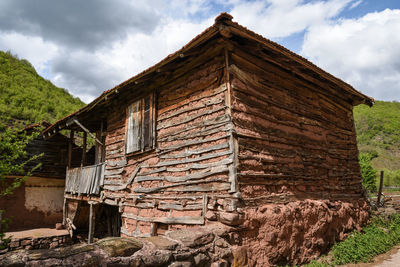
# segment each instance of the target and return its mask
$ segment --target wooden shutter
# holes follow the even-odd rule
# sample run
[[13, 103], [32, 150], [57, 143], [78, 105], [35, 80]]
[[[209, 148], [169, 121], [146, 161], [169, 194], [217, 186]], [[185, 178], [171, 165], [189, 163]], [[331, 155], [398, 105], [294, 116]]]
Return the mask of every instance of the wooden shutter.
[[141, 130], [142, 126], [141, 119], [141, 100], [138, 100], [129, 106], [128, 111], [128, 119], [126, 143], [126, 153], [129, 153], [137, 151], [141, 149]]
[[148, 96], [144, 98], [143, 113], [143, 148], [148, 148], [152, 147], [152, 120], [151, 116], [152, 102], [152, 98], [150, 94], [149, 96]]

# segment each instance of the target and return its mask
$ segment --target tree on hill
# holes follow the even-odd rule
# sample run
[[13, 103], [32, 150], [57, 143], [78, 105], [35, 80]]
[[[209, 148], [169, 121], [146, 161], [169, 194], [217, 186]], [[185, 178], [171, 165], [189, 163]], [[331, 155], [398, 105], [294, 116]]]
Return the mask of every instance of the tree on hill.
[[[15, 189], [19, 187], [24, 181], [25, 177], [30, 175], [36, 168], [40, 167], [40, 163], [28, 171], [25, 167], [27, 163], [41, 157], [42, 155], [36, 155], [28, 159], [25, 149], [28, 143], [39, 135], [38, 131], [27, 133], [27, 131], [21, 130], [21, 127], [7, 127], [0, 125], [0, 198], [4, 197], [13, 193]], [[7, 229], [7, 226], [9, 222], [9, 218], [2, 218], [3, 210], [0, 209], [0, 249], [2, 249], [9, 240], [4, 239], [4, 233]], [[9, 175], [14, 175], [18, 176], [17, 178], [7, 179]]]
[[[358, 148], [361, 154], [374, 152], [376, 157], [371, 158], [370, 164], [375, 169], [385, 171], [384, 184], [386, 186], [400, 186], [400, 162], [399, 158], [400, 152], [400, 103], [395, 101], [390, 102], [384, 101], [376, 101], [374, 105], [371, 108], [365, 105], [360, 105], [354, 108], [354, 118], [357, 137]], [[359, 163], [364, 164], [368, 160], [364, 159], [364, 161]]]
[[9, 52], [4, 52], [0, 51], [0, 121], [7, 122], [15, 120], [23, 121], [27, 124], [40, 122], [44, 120], [48, 121], [52, 123], [61, 118], [81, 108], [84, 104], [81, 100], [70, 95], [65, 89], [59, 88], [54, 85], [49, 81], [41, 77], [27, 60], [21, 59]]

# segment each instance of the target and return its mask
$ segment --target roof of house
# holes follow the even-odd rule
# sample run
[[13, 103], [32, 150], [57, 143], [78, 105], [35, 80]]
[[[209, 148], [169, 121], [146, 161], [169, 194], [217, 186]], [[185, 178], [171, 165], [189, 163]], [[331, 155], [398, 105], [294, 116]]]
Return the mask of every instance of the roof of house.
[[112, 88], [103, 92], [101, 95], [85, 106], [77, 111], [61, 119], [46, 129], [44, 133], [49, 133], [57, 129], [62, 129], [68, 120], [91, 110], [95, 107], [110, 100], [128, 85], [137, 84], [143, 78], [151, 73], [159, 71], [160, 68], [178, 59], [185, 57], [185, 53], [210, 39], [218, 34], [225, 35], [227, 31], [231, 34], [240, 36], [257, 42], [266, 47], [284, 55], [302, 66], [306, 69], [318, 75], [331, 82], [351, 95], [356, 100], [353, 104], [365, 104], [372, 106], [375, 100], [358, 91], [348, 84], [336, 77], [323, 70], [305, 58], [270, 40], [244, 27], [237, 23], [232, 21], [232, 16], [227, 13], [222, 13], [215, 18], [215, 23], [194, 38], [179, 50], [169, 55], [158, 63]]

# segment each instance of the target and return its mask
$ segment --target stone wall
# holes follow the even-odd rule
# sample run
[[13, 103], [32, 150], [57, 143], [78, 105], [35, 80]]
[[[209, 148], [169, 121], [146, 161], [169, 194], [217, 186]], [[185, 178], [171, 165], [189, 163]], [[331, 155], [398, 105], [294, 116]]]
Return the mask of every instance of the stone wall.
[[198, 228], [191, 230], [185, 230], [169, 232], [163, 237], [157, 236], [146, 238], [137, 239], [133, 238], [107, 238], [99, 240], [92, 244], [76, 244], [72, 246], [52, 249], [30, 250], [21, 250], [9, 252], [0, 256], [0, 266], [7, 266], [109, 266], [123, 266], [152, 267], [158, 266], [181, 267], [202, 266], [227, 267], [236, 261], [237, 266], [246, 266], [247, 260], [243, 249], [236, 250], [234, 245], [237, 240], [237, 235], [228, 228], [217, 227], [215, 228]]
[[12, 238], [10, 243], [9, 244], [9, 251], [24, 249], [26, 250], [41, 249], [51, 249], [68, 245], [72, 245], [72, 240], [70, 236], [68, 235], [58, 235], [54, 236], [38, 237], [16, 238]]
[[362, 200], [346, 201], [314, 200], [305, 200], [303, 201], [295, 201], [285, 204], [265, 204], [258, 207], [249, 208], [245, 209], [247, 215], [247, 219], [243, 225], [243, 229], [240, 233], [241, 241], [240, 245], [247, 249], [248, 255], [249, 266], [268, 266], [292, 264], [301, 264], [309, 261], [319, 256], [328, 249], [336, 242], [343, 240], [347, 235], [355, 229], [360, 230], [360, 226], [367, 223], [369, 216], [367, 202]]

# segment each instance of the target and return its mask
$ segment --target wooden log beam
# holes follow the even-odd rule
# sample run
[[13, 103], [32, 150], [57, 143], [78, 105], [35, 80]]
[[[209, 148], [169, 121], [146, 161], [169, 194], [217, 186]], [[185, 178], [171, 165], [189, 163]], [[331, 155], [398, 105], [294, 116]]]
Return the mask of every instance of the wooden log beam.
[[70, 130], [70, 136], [68, 146], [68, 169], [71, 169], [72, 163], [72, 150], [74, 142], [74, 130]]
[[85, 132], [84, 131], [83, 136], [82, 153], [81, 166], [85, 166], [86, 162], [86, 158], [87, 142], [87, 133]]
[[123, 216], [121, 217], [133, 219], [137, 221], [141, 221], [154, 223], [175, 224], [198, 224], [203, 225], [204, 223], [204, 217], [202, 216], [192, 216], [172, 217], [146, 217], [138, 216], [130, 213], [126, 213], [121, 215]]
[[78, 125], [81, 129], [92, 137], [97, 142], [102, 146], [103, 146], [103, 143], [94, 135], [85, 127], [75, 118], [73, 118], [72, 121], [73, 122]]

